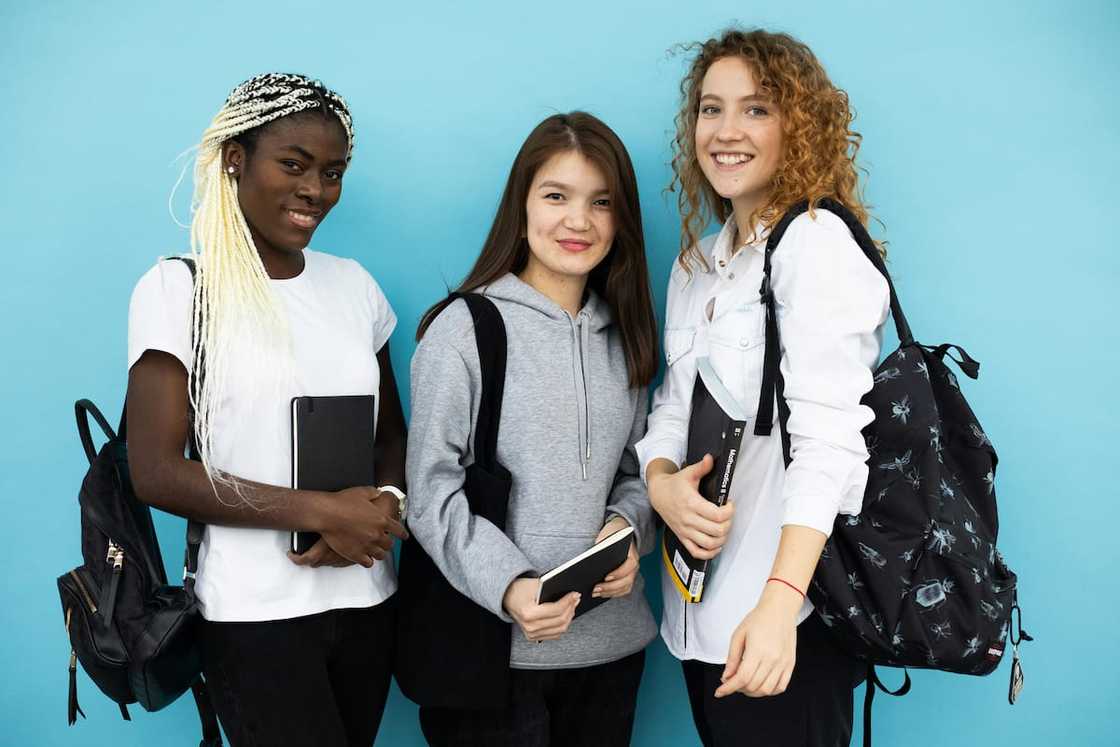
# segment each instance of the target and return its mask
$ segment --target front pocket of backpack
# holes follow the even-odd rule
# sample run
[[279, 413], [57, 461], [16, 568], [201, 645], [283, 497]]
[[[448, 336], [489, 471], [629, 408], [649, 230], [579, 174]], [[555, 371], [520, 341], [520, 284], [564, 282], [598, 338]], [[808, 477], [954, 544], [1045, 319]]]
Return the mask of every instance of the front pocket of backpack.
[[86, 673], [105, 694], [117, 702], [128, 703], [134, 700], [129, 682], [127, 669], [128, 661], [115, 626], [105, 626], [96, 604], [99, 594], [80, 567], [58, 578], [58, 586], [71, 646]]
[[897, 650], [905, 650], [907, 658], [928, 667], [966, 673], [978, 673], [989, 660], [991, 650], [998, 649], [1001, 656], [1006, 631], [1003, 625], [1010, 610], [993, 589], [993, 579], [987, 563], [949, 548], [933, 549], [927, 547], [917, 560], [908, 591], [904, 597], [894, 640]]

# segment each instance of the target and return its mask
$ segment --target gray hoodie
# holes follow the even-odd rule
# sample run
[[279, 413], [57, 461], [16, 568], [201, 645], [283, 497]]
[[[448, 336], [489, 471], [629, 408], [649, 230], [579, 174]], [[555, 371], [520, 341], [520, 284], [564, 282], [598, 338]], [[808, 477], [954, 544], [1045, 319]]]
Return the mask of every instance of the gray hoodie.
[[[463, 301], [454, 301], [433, 321], [416, 350], [411, 366], [411, 415], [407, 455], [409, 495], [408, 527], [455, 588], [505, 620], [512, 622], [501, 606], [507, 586], [521, 574], [540, 575], [589, 548], [606, 521], [617, 514], [635, 528], [640, 552], [652, 550], [654, 535], [651, 507], [639, 474], [634, 445], [645, 432], [646, 390], [629, 388], [624, 350], [607, 305], [593, 293], [574, 319], [556, 303], [510, 273], [483, 290], [503, 314], [508, 342], [506, 379], [497, 446], [498, 461], [509, 470], [513, 478], [505, 533], [470, 514], [462, 488], [466, 466], [473, 462], [473, 428], [477, 421], [480, 390], [480, 366], [470, 313]], [[612, 599], [574, 620], [568, 632], [557, 640], [533, 644], [514, 626], [510, 665], [516, 668], [560, 668], [590, 666], [616, 660], [643, 649], [657, 633], [640, 574], [629, 596]]]

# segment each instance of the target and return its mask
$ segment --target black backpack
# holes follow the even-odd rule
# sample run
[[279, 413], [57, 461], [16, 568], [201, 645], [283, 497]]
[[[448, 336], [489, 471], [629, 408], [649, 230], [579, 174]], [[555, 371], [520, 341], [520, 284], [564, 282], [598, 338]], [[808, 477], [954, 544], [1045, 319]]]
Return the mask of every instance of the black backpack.
[[[838, 517], [808, 590], [817, 613], [845, 650], [868, 664], [864, 741], [870, 745], [870, 709], [875, 687], [899, 696], [910, 690], [909, 674], [897, 692], [887, 690], [875, 674], [874, 665], [926, 668], [982, 676], [997, 669], [1011, 633], [1013, 646], [1029, 638], [1016, 618], [1017, 631], [1010, 631], [1018, 581], [996, 548], [998, 521], [993, 482], [998, 457], [962, 393], [956, 376], [945, 364], [948, 355], [970, 379], [978, 376], [979, 364], [957, 345], [926, 346], [914, 340], [881, 256], [863, 225], [844, 205], [824, 198], [816, 206], [842, 218], [866, 256], [883, 275], [890, 289], [890, 306], [900, 344], [875, 370], [873, 389], [861, 400], [876, 416], [863, 432], [869, 453], [869, 475], [860, 515]], [[765, 249], [762, 300], [766, 307], [766, 341], [762, 387], [755, 434], [770, 435], [775, 398], [786, 466], [790, 464], [789, 414], [780, 367], [780, 342], [770, 278], [771, 258], [789, 224], [809, 207], [805, 201], [789, 210], [772, 230]], [[1011, 677], [1020, 676], [1016, 660]]]
[[[149, 507], [136, 497], [130, 480], [126, 444], [126, 413], [122, 413], [119, 429], [115, 433], [96, 406], [84, 398], [75, 404], [78, 432], [90, 464], [80, 490], [82, 564], [57, 578], [66, 629], [71, 643], [69, 671], [68, 723], [73, 724], [82, 712], [77, 701], [76, 665], [78, 661], [95, 684], [120, 707], [122, 717], [129, 721], [127, 705], [137, 701], [147, 711], [160, 710], [191, 689], [202, 721], [203, 747], [220, 747], [222, 737], [203, 681], [196, 632], [199, 617], [192, 583], [204, 526], [189, 521], [184, 586], [169, 586]], [[99, 451], [95, 450], [88, 417], [92, 416], [108, 439]], [[192, 458], [197, 458], [192, 439]]]
[[[466, 709], [507, 708], [510, 696], [509, 662], [512, 626], [456, 590], [447, 580], [413, 535], [403, 546], [400, 559], [398, 599], [399, 603], [395, 674], [402, 693], [421, 706]], [[496, 453], [506, 368], [506, 330], [500, 313], [489, 298], [472, 293], [450, 295], [465, 300], [472, 315], [481, 368], [482, 390], [473, 447], [475, 460], [466, 470], [464, 489], [472, 514], [504, 530], [512, 478], [507, 469], [497, 461]]]

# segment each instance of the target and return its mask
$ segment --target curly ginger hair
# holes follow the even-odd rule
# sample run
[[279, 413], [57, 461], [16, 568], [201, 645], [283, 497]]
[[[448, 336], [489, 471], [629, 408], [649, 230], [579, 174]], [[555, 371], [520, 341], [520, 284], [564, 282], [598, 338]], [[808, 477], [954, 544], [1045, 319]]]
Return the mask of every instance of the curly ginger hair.
[[749, 216], [748, 224], [770, 229], [792, 205], [807, 199], [812, 207], [821, 197], [830, 197], [847, 206], [866, 226], [869, 214], [859, 192], [858, 173], [855, 160], [863, 136], [850, 128], [854, 117], [846, 92], [833, 84], [824, 69], [807, 45], [784, 33], [731, 28], [706, 41], [683, 45], [679, 49], [697, 53], [680, 85], [681, 103], [676, 119], [672, 166], [674, 174], [669, 190], [678, 192], [678, 207], [682, 216], [679, 264], [691, 275], [690, 261], [696, 261], [707, 270], [707, 263], [697, 247], [701, 233], [712, 218], [722, 223], [732, 214], [732, 204], [713, 189], [701, 170], [696, 151], [695, 138], [703, 80], [710, 66], [721, 58], [740, 57], [753, 69], [761, 92], [777, 105], [783, 134], [783, 151], [768, 200]]

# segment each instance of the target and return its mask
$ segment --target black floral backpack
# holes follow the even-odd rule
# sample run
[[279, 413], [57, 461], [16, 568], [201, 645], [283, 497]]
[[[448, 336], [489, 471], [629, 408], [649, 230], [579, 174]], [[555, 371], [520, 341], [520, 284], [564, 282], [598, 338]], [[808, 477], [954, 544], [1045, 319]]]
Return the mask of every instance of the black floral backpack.
[[[945, 365], [947, 355], [969, 378], [978, 378], [979, 364], [957, 345], [928, 346], [915, 341], [879, 252], [862, 224], [846, 207], [828, 198], [816, 204], [842, 219], [869, 260], [886, 278], [890, 291], [890, 308], [901, 345], [882, 361], [875, 373], [873, 388], [862, 400], [876, 415], [863, 432], [870, 455], [868, 480], [860, 515], [839, 515], [810, 585], [809, 596], [818, 614], [844, 648], [868, 665], [864, 715], [864, 745], [870, 745], [870, 708], [875, 689], [902, 696], [911, 688], [909, 674], [898, 691], [887, 690], [875, 674], [875, 665], [924, 668], [982, 676], [995, 670], [1003, 656], [1010, 633], [1015, 651], [1009, 700], [1013, 703], [1023, 682], [1016, 649], [1020, 639], [1031, 640], [1022, 630], [1016, 598], [1017, 579], [996, 548], [998, 521], [994, 489], [997, 454], [962, 393], [956, 375]], [[762, 299], [767, 312], [763, 380], [755, 434], [770, 435], [776, 401], [786, 466], [790, 463], [789, 414], [780, 367], [780, 342], [770, 278], [771, 259], [790, 223], [809, 208], [806, 201], [789, 210], [772, 230], [765, 249]]]

